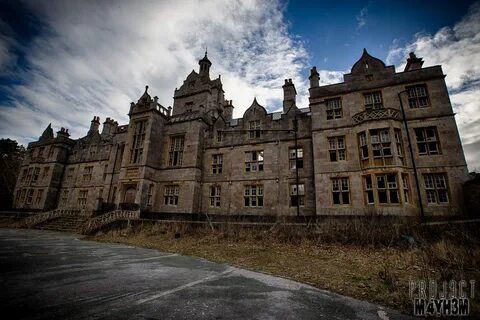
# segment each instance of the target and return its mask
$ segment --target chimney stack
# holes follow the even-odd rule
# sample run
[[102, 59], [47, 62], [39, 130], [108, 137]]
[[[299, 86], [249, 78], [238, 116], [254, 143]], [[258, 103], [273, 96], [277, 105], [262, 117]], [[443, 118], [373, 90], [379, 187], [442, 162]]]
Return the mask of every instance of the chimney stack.
[[309, 77], [310, 83], [310, 88], [318, 87], [319, 85], [319, 78], [320, 80], [319, 74], [317, 71], [316, 66], [313, 66], [312, 70], [311, 68], [311, 73]]
[[405, 67], [404, 71], [407, 71], [421, 69], [423, 65], [424, 62], [422, 58], [417, 58], [414, 52], [410, 52], [409, 57], [407, 60], [407, 63]]
[[93, 120], [91, 122], [90, 131], [89, 129], [89, 134], [96, 132], [98, 133], [100, 124], [100, 118], [96, 116], [94, 116]]
[[285, 83], [282, 87], [284, 92], [283, 109], [283, 113], [285, 113], [293, 106], [291, 105], [296, 106], [296, 95], [297, 93], [294, 85], [292, 81], [292, 79], [285, 79]]

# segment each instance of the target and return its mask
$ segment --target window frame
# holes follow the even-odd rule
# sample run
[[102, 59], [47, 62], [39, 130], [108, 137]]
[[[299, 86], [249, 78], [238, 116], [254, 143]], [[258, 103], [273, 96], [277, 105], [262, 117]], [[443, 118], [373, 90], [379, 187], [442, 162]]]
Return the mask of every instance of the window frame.
[[343, 109], [341, 97], [334, 97], [336, 98], [332, 98], [326, 99], [325, 103], [326, 107], [326, 120], [334, 120], [343, 118]]
[[[332, 177], [331, 180], [332, 205], [337, 206], [344, 206], [351, 205], [350, 192], [350, 181], [349, 177]], [[336, 195], [338, 195], [338, 203], [336, 203]], [[345, 203], [345, 199], [347, 200]], [[346, 199], [345, 197], [346, 194]]]
[[304, 165], [304, 160], [303, 147], [299, 146], [296, 147], [298, 148], [292, 147], [289, 148], [289, 168], [292, 169], [303, 169]]
[[264, 171], [264, 151], [262, 150], [254, 150], [250, 151], [246, 151], [245, 154], [245, 172], [259, 172]]
[[[448, 205], [450, 202], [449, 186], [448, 181], [448, 177], [446, 173], [443, 172], [439, 173], [429, 173], [423, 174], [424, 179], [423, 179], [426, 196], [427, 204], [430, 205]], [[443, 182], [444, 187], [439, 186], [439, 182], [437, 178], [441, 178]], [[440, 201], [441, 197], [441, 194], [445, 196], [446, 201]], [[431, 178], [431, 187], [427, 182], [427, 177]], [[433, 195], [434, 202], [430, 201]]]
[[[374, 91], [366, 92], [363, 93], [364, 101], [364, 105], [365, 111], [371, 111], [384, 109], [382, 92], [383, 91], [379, 90], [378, 91]], [[378, 101], [374, 101], [377, 100], [373, 97], [379, 97]], [[367, 100], [371, 100], [372, 101], [367, 101]]]
[[290, 207], [297, 207], [297, 201], [298, 199], [299, 201], [299, 207], [304, 207], [305, 205], [305, 185], [302, 181], [302, 183], [298, 183], [298, 198], [297, 200], [297, 195], [296, 190], [297, 184], [292, 182], [289, 186], [290, 202]]
[[209, 206], [212, 208], [217, 208], [221, 207], [221, 186], [219, 185], [212, 185], [210, 187]]
[[223, 154], [213, 154], [212, 157], [212, 174], [217, 175], [222, 174], [223, 172]]
[[[429, 127], [420, 127], [414, 128], [415, 137], [416, 141], [418, 155], [421, 156], [442, 155], [440, 141], [437, 129], [434, 125]], [[428, 137], [428, 130], [432, 130], [429, 132], [433, 132], [433, 137]], [[421, 135], [424, 140], [419, 140], [419, 132]], [[424, 146], [424, 152], [421, 152], [421, 147], [419, 146]], [[433, 145], [435, 145], [436, 150], [431, 150]]]
[[132, 140], [131, 155], [130, 160], [130, 164], [137, 164], [142, 162], [143, 156], [143, 152], [146, 134], [146, 128], [148, 124], [148, 120], [142, 119], [143, 120], [138, 120], [134, 122], [133, 128], [134, 130]]
[[[426, 83], [421, 83], [423, 84], [417, 84], [409, 86], [406, 86], [405, 89], [407, 93], [408, 103], [410, 109], [418, 109], [427, 108], [431, 106], [430, 101], [428, 89]], [[424, 95], [419, 95], [420, 88], [424, 91]], [[425, 101], [425, 103], [420, 103], [420, 101]]]
[[[328, 148], [329, 156], [329, 160], [330, 162], [334, 162], [347, 161], [346, 136], [334, 136], [332, 137], [328, 137], [327, 139], [329, 150]], [[341, 147], [341, 144], [343, 144], [343, 147]], [[342, 143], [339, 142], [342, 141]]]
[[185, 146], [185, 135], [172, 135], [174, 136], [170, 136], [170, 146], [169, 153], [168, 166], [173, 167], [181, 167], [183, 164], [183, 154]]
[[263, 190], [264, 192], [263, 185], [261, 184], [258, 184], [254, 185], [245, 185], [244, 188], [244, 207], [253, 208], [263, 208], [264, 204], [264, 195]]
[[166, 185], [164, 188], [164, 205], [171, 206], [178, 206], [179, 200], [179, 194], [180, 186], [178, 185]]

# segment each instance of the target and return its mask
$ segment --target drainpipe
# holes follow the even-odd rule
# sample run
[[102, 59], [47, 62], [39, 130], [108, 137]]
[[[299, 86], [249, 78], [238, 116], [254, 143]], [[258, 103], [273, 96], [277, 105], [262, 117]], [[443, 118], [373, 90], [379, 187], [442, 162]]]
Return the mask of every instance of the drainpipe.
[[413, 168], [416, 187], [417, 191], [417, 195], [419, 203], [420, 211], [420, 217], [422, 222], [426, 221], [425, 220], [425, 217], [423, 203], [420, 188], [416, 164], [413, 151], [411, 140], [409, 132], [408, 123], [402, 101], [401, 94], [407, 92], [407, 90], [404, 90], [397, 93], [399, 100], [402, 113], [402, 118], [405, 128], [409, 147], [409, 151], [412, 163]]

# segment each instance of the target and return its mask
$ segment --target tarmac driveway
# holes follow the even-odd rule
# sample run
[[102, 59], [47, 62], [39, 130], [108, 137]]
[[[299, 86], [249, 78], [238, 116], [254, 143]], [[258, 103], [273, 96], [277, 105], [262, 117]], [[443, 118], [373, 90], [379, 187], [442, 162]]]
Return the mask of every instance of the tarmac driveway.
[[13, 319], [384, 319], [407, 319], [407, 317], [389, 309], [365, 302], [335, 294], [293, 281], [207, 261], [203, 259], [159, 252], [155, 250], [121, 245], [100, 243], [81, 240], [81, 236], [62, 233], [33, 230], [0, 229], [0, 297], [3, 319], [8, 315]]

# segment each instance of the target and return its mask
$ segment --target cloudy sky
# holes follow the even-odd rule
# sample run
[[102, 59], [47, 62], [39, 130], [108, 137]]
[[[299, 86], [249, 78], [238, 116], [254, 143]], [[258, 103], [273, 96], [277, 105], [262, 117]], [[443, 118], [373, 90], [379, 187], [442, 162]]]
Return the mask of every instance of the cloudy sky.
[[283, 78], [292, 78], [296, 84], [300, 106], [308, 106], [307, 80], [311, 66], [316, 65], [320, 71], [322, 84], [338, 82], [360, 56], [364, 47], [373, 55], [402, 71], [407, 53], [413, 51], [425, 60], [424, 66], [442, 64], [470, 169], [480, 171], [480, 115], [478, 106], [480, 98], [480, 2], [468, 1], [411, 0], [397, 1], [381, 0], [359, 1], [207, 0], [143, 1], [8, 1], [0, 0], [0, 137], [10, 137], [24, 144], [37, 139], [49, 122], [57, 131], [61, 126], [69, 128], [74, 139], [85, 135], [93, 115], [100, 116], [102, 121], [108, 116], [127, 124], [129, 103], [138, 99], [148, 83], [151, 95], [157, 95], [161, 104], [167, 107], [173, 103], [173, 91], [192, 69], [198, 69], [198, 62], [208, 45], [208, 56], [213, 63], [211, 76], [221, 74], [227, 99], [232, 99], [235, 106], [234, 117], [240, 117], [255, 97], [271, 112], [281, 108]]

